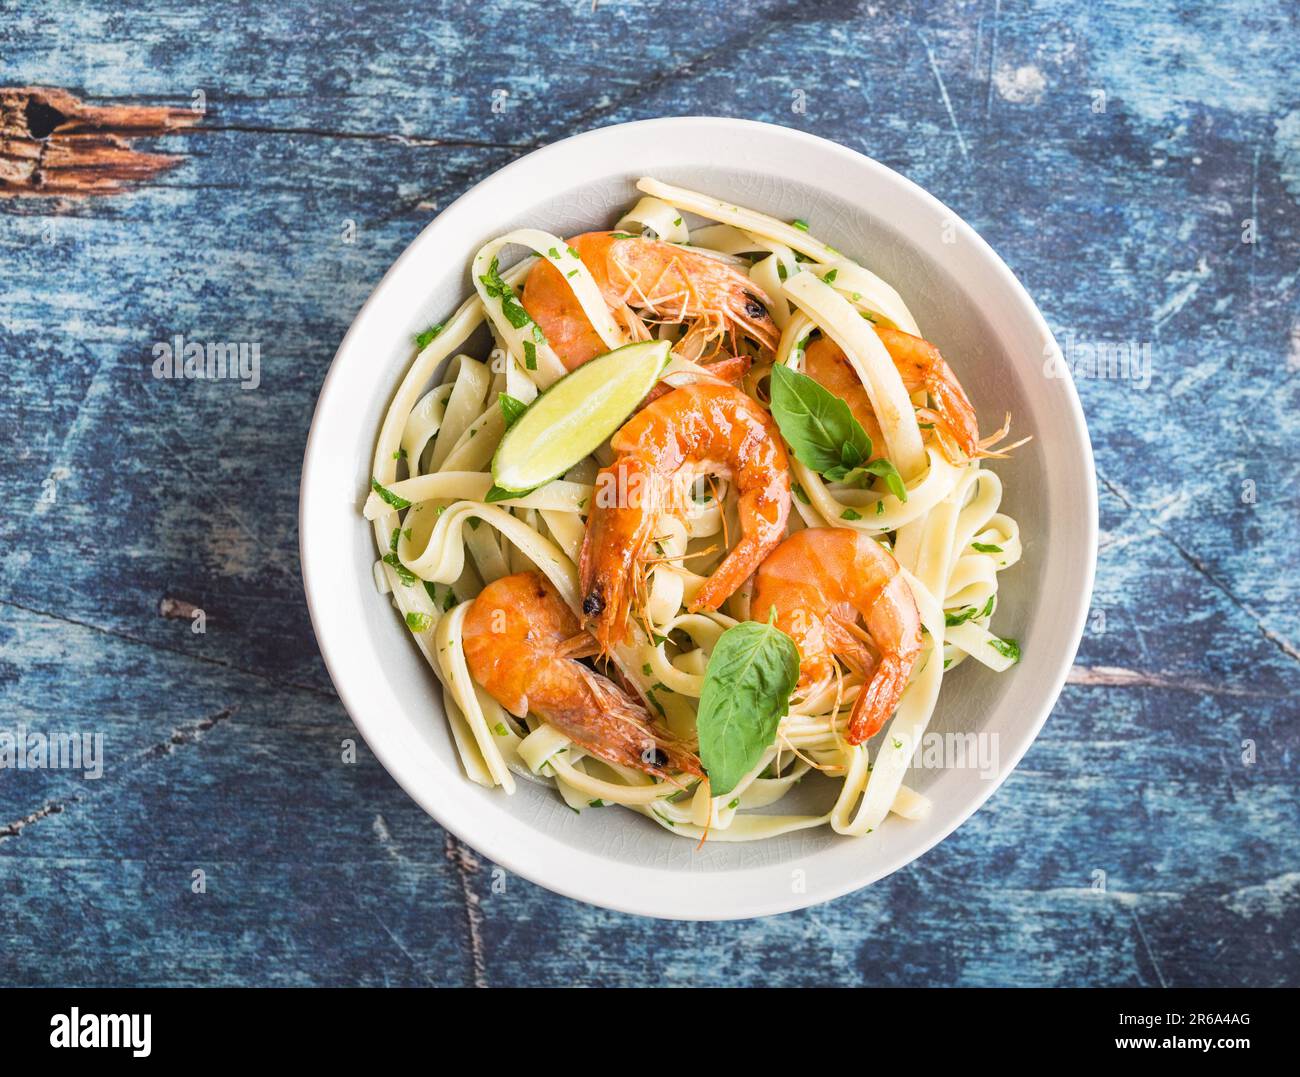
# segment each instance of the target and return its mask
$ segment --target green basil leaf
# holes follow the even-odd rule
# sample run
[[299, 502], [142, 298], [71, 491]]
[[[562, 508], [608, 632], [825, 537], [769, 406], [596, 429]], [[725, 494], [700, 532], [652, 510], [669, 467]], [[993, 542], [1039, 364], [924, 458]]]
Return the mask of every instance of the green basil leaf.
[[527, 409], [528, 405], [506, 393], [502, 392], [498, 394], [498, 401], [505, 420], [507, 430]]
[[712, 797], [728, 794], [752, 770], [775, 737], [779, 721], [788, 711], [788, 700], [799, 676], [799, 655], [796, 645], [785, 633], [768, 624], [752, 621], [732, 626], [720, 636], [709, 659], [700, 700], [697, 722], [701, 760], [710, 778]]
[[849, 454], [857, 453], [857, 460], [867, 459], [871, 453], [871, 441], [863, 428], [852, 415], [847, 404], [829, 392], [812, 378], [781, 365], [773, 367], [771, 382], [771, 410], [782, 435], [799, 461], [819, 473], [845, 465], [845, 445], [850, 445]]
[[906, 502], [908, 498], [907, 488], [895, 466], [889, 460], [881, 458], [864, 465], [863, 470], [884, 479], [889, 490], [900, 502]]
[[484, 500], [488, 503], [496, 502], [518, 498], [525, 496], [530, 491], [515, 491], [507, 490], [493, 483]]

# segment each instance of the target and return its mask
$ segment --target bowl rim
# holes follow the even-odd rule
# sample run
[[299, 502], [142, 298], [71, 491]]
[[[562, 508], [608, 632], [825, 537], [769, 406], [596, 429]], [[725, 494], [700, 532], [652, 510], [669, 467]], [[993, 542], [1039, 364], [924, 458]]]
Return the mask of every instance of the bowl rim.
[[[353, 347], [368, 312], [436, 230], [460, 207], [550, 157], [570, 152], [576, 144], [600, 141], [625, 130], [662, 138], [666, 131], [749, 128], [755, 139], [785, 141], [795, 151], [802, 145], [832, 154], [940, 212], [975, 249], [1046, 342], [1055, 339], [1032, 297], [999, 255], [961, 216], [912, 180], [870, 157], [826, 138], [778, 124], [720, 116], [674, 116], [617, 123], [591, 129], [542, 146], [490, 173], [442, 210], [420, 230], [383, 275], [353, 319], [333, 357], [320, 390], [305, 446], [299, 493], [299, 554], [309, 615], [322, 658], [341, 703], [373, 754], [397, 784], [445, 830], [510, 872], [565, 897], [622, 912], [664, 919], [731, 920], [785, 913], [827, 902], [880, 880], [928, 852], [971, 817], [1004, 782], [1036, 739], [1060, 696], [1081, 640], [1095, 582], [1098, 530], [1098, 504], [1094, 455], [1083, 409], [1071, 374], [1061, 377], [1075, 450], [1086, 472], [1082, 578], [1072, 597], [1057, 608], [1056, 616], [1066, 615], [1068, 645], [1061, 648], [1021, 747], [1000, 761], [997, 777], [982, 784], [978, 794], [957, 809], [950, 824], [919, 845], [905, 845], [848, 880], [799, 893], [788, 892], [759, 896], [746, 886], [735, 886], [728, 902], [700, 901], [697, 886], [684, 887], [688, 897], [669, 906], [632, 886], [615, 886], [586, 870], [540, 872], [520, 859], [523, 852], [485, 828], [474, 831], [469, 816], [456, 817], [418, 782], [377, 723], [366, 720], [355, 688], [340, 675], [339, 645], [323, 618], [315, 593], [327, 577], [315, 567], [305, 522], [316, 508], [317, 466], [323, 434], [319, 422], [331, 393], [339, 390], [343, 356]], [[736, 880], [759, 869], [688, 873], [654, 870], [699, 882], [711, 875]], [[593, 859], [607, 866], [613, 862], [597, 853], [564, 847], [577, 859]], [[650, 870], [618, 862], [618, 875]]]

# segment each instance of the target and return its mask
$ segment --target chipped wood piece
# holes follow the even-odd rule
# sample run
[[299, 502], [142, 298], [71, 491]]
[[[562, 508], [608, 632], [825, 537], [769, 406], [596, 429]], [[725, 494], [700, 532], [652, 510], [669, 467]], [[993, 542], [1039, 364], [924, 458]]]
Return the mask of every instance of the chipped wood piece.
[[132, 105], [89, 106], [68, 91], [55, 88], [25, 87], [0, 89], [0, 198], [55, 196], [73, 198], [120, 193], [132, 184], [146, 181], [178, 163], [181, 157], [134, 150], [130, 138], [163, 134], [195, 125], [202, 116], [187, 109]]

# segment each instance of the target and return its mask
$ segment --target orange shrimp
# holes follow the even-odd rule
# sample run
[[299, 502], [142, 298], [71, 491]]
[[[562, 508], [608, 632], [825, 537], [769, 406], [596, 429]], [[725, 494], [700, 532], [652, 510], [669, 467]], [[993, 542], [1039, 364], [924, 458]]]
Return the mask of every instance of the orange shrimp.
[[[1005, 432], [981, 442], [974, 407], [951, 369], [935, 346], [922, 338], [895, 329], [877, 325], [873, 327], [894, 363], [909, 394], [924, 389], [934, 401], [934, 408], [919, 409], [918, 417], [933, 423], [949, 437], [968, 459], [989, 455], [987, 451]], [[856, 372], [838, 346], [828, 338], [820, 337], [805, 350], [805, 369], [809, 376], [846, 401], [854, 415], [868, 432], [878, 456], [882, 442], [868, 395]]]
[[[614, 318], [627, 329], [633, 341], [651, 338], [647, 322], [688, 323], [686, 335], [673, 348], [685, 358], [700, 363], [718, 352], [722, 337], [729, 336], [734, 344], [737, 333], [752, 338], [764, 354], [773, 352], [780, 334], [768, 310], [769, 297], [742, 272], [727, 262], [669, 243], [613, 232], [589, 232], [568, 240], [594, 278]], [[521, 301], [567, 369], [572, 370], [609, 349], [588, 320], [560, 269], [544, 258], [529, 271]], [[706, 353], [707, 346], [716, 341], [718, 345]]]
[[[766, 621], [775, 608], [775, 625], [794, 639], [801, 657], [799, 689], [808, 694], [821, 690], [834, 677], [836, 655], [869, 680], [860, 690], [850, 715], [847, 738], [850, 744], [860, 744], [878, 732], [896, 707], [921, 649], [921, 621], [913, 595], [893, 555], [868, 535], [848, 528], [811, 528], [794, 533], [771, 553], [756, 572], [750, 608], [751, 619]], [[857, 623], [860, 616], [865, 626], [865, 635]]]
[[473, 602], [463, 624], [463, 649], [471, 674], [480, 685], [510, 713], [521, 718], [531, 712], [563, 733], [583, 750], [607, 762], [666, 778], [674, 771], [703, 776], [698, 758], [664, 730], [654, 728], [648, 710], [620, 687], [576, 660], [597, 653], [595, 642], [547, 579], [538, 572], [521, 572], [490, 583]]
[[791, 484], [788, 459], [772, 417], [740, 390], [724, 385], [696, 383], [676, 389], [644, 407], [615, 434], [610, 444], [619, 457], [597, 477], [595, 502], [587, 526], [580, 562], [584, 615], [595, 622], [595, 634], [604, 651], [624, 639], [633, 596], [640, 591], [642, 566], [661, 514], [684, 515], [691, 483], [704, 474], [728, 477], [737, 491], [741, 537], [696, 594], [691, 610], [717, 609], [745, 580], [784, 536], [790, 508]]

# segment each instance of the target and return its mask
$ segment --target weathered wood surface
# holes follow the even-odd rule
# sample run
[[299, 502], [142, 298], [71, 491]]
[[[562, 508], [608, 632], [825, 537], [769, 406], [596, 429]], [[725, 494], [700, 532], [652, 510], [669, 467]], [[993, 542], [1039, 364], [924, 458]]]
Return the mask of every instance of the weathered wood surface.
[[[108, 759], [98, 782], [61, 771], [0, 771], [0, 982], [25, 984], [458, 983], [1276, 984], [1297, 981], [1300, 884], [1296, 767], [1300, 642], [1297, 530], [1300, 219], [1300, 37], [1295, 4], [1217, 3], [688, 4], [376, 4], [105, 4], [0, 2], [0, 85], [64, 87], [91, 104], [205, 108], [199, 127], [136, 146], [183, 159], [116, 198], [0, 200], [0, 421], [4, 514], [0, 569], [0, 726], [103, 731]], [[664, 924], [587, 908], [512, 878], [495, 894], [491, 866], [444, 835], [361, 748], [355, 765], [340, 762], [340, 742], [354, 734], [318, 659], [299, 584], [295, 523], [300, 456], [316, 393], [339, 338], [383, 271], [433, 214], [480, 177], [535, 146], [602, 123], [674, 113], [745, 115], [807, 129], [873, 155], [932, 190], [972, 222], [1020, 275], [1063, 340], [1150, 343], [1151, 380], [1081, 379], [1100, 475], [1103, 536], [1094, 613], [1070, 686], [1023, 765], [981, 812], [938, 848], [890, 879], [821, 908], [764, 921], [718, 925]], [[152, 345], [179, 333], [201, 340], [262, 340], [262, 386], [152, 379]], [[206, 611], [206, 634], [191, 632], [190, 604]], [[190, 893], [193, 870], [206, 872], [207, 893]]]

